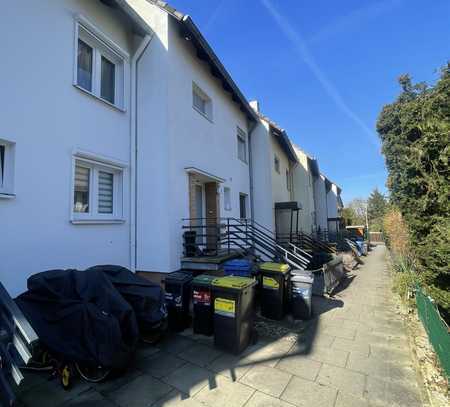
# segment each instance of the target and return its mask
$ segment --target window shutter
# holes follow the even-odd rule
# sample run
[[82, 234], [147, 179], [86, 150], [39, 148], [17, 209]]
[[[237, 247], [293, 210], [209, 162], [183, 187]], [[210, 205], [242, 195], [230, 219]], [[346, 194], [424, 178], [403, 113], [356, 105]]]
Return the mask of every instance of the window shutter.
[[113, 196], [114, 174], [110, 173], [99, 171], [99, 183], [98, 206], [98, 212], [104, 214], [113, 214]]

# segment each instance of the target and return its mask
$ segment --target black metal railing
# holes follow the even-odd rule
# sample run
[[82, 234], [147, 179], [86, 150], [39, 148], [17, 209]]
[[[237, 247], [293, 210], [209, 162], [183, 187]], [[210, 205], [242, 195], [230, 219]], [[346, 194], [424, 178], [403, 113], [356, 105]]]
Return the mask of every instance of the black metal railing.
[[184, 253], [185, 257], [201, 256], [214, 256], [224, 253], [230, 253], [233, 251], [239, 251], [244, 255], [251, 255], [259, 259], [288, 262], [287, 263], [296, 268], [306, 268], [310, 261], [311, 255], [291, 242], [281, 245], [276, 239], [272, 231], [254, 221], [247, 219], [230, 218], [213, 219], [209, 218], [191, 218], [183, 219], [184, 241]]

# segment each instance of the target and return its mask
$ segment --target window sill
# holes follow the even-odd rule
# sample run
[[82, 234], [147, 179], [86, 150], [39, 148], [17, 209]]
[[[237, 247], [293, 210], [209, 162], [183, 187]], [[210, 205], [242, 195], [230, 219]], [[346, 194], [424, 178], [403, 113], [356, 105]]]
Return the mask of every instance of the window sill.
[[213, 120], [199, 109], [194, 106], [192, 106], [194, 110], [198, 113], [203, 117], [209, 121], [210, 123], [214, 123]]
[[103, 103], [104, 103], [112, 108], [124, 113], [126, 112], [126, 109], [123, 108], [110, 102], [91, 92], [85, 89], [77, 84], [73, 84], [73, 86], [82, 92], [86, 94]]
[[14, 199], [16, 196], [16, 194], [12, 193], [6, 193], [0, 192], [0, 199]]
[[121, 224], [125, 223], [125, 219], [71, 219], [70, 222], [75, 225], [89, 225], [108, 224]]

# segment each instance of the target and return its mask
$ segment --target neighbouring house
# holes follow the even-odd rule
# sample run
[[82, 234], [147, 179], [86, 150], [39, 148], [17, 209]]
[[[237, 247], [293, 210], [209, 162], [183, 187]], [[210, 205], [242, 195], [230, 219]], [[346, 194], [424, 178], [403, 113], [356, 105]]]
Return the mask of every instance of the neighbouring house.
[[325, 237], [327, 231], [328, 225], [327, 197], [326, 184], [326, 178], [319, 172], [313, 175], [313, 188], [314, 196], [315, 218], [315, 233], [320, 237]]
[[294, 198], [293, 170], [298, 165], [296, 154], [286, 132], [270, 119], [261, 113], [257, 100], [249, 103], [258, 115], [259, 121], [253, 132], [251, 142], [252, 186], [254, 206], [254, 220], [264, 227], [275, 233], [278, 237], [297, 231], [297, 218], [299, 211], [297, 203]]
[[343, 203], [341, 197], [341, 188], [333, 182], [328, 180], [327, 187], [327, 220], [328, 224], [327, 226], [329, 238], [331, 240], [336, 240], [337, 234], [342, 226], [342, 215]]
[[302, 150], [301, 148], [294, 144], [293, 146], [297, 156], [298, 164], [294, 169], [293, 174], [293, 182], [294, 200], [298, 202], [299, 207], [301, 207], [300, 214], [300, 231], [311, 235], [315, 230], [316, 217], [314, 195], [314, 178], [318, 176], [319, 172], [317, 160], [311, 157]]
[[128, 2], [153, 30], [154, 34], [140, 62], [137, 78], [143, 78], [139, 83], [137, 104], [136, 211], [136, 233], [133, 237], [134, 253], [133, 269], [141, 271], [171, 272], [180, 268], [180, 260], [183, 256], [183, 226], [194, 226], [199, 234], [210, 235], [197, 238], [197, 243], [204, 249], [214, 248], [217, 241], [212, 229], [200, 229], [207, 224], [213, 226], [225, 217], [251, 218], [250, 193], [249, 140], [258, 117], [189, 16], [182, 14], [161, 1], [129, 0]]
[[205, 222], [191, 218], [251, 217], [250, 193], [249, 142], [257, 116], [191, 19], [160, 1], [132, 0], [75, 0], [34, 2], [19, 0], [3, 5], [0, 31], [5, 39], [2, 50], [8, 56], [0, 65], [1, 77], [10, 79], [3, 84], [0, 129], [0, 217], [2, 221], [0, 278], [13, 295], [24, 289], [28, 275], [51, 268], [83, 268], [101, 263], [119, 264], [135, 270], [168, 272], [180, 268], [183, 218], [190, 218], [190, 222]]

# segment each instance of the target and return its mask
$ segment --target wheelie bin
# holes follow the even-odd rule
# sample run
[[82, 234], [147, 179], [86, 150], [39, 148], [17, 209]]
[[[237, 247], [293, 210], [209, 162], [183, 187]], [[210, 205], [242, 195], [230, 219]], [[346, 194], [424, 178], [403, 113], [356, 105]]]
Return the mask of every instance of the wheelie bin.
[[214, 343], [216, 347], [237, 354], [241, 353], [255, 337], [254, 326], [254, 298], [256, 281], [250, 278], [226, 276], [216, 279], [212, 281], [214, 304]]
[[261, 302], [261, 315], [267, 318], [277, 320], [283, 319], [288, 309], [290, 284], [290, 268], [288, 264], [267, 262], [261, 264], [259, 267], [262, 279]]
[[191, 290], [192, 274], [181, 272], [173, 272], [168, 274], [165, 280], [165, 295], [168, 312], [168, 321], [169, 329], [176, 332], [180, 332], [189, 327], [190, 323], [189, 307], [190, 303]]
[[210, 336], [213, 334], [213, 321], [214, 319], [212, 289], [212, 281], [218, 277], [204, 274], [196, 277], [192, 280], [192, 293], [193, 315], [193, 332], [196, 334], [200, 334]]

